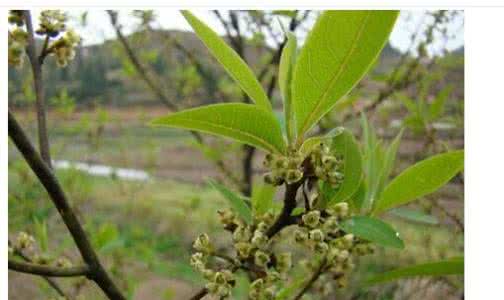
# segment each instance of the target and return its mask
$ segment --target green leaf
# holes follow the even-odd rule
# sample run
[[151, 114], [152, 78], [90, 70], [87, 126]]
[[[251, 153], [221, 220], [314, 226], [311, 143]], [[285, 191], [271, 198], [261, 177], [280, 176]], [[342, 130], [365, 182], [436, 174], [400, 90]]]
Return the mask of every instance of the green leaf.
[[256, 183], [253, 187], [252, 192], [252, 196], [251, 200], [253, 209], [258, 215], [262, 215], [272, 208], [273, 203], [273, 199], [276, 191], [276, 187], [272, 185], [268, 184], [262, 184]]
[[298, 216], [304, 213], [306, 209], [303, 207], [297, 207], [293, 209], [291, 213], [291, 216]]
[[436, 155], [420, 162], [408, 168], [392, 180], [385, 188], [374, 209], [374, 215], [394, 207], [402, 205], [421, 197], [434, 192], [444, 185], [464, 168], [464, 150], [458, 150]]
[[390, 210], [390, 213], [401, 218], [411, 221], [421, 223], [433, 225], [435, 225], [439, 223], [436, 217], [422, 213], [422, 212], [410, 209], [400, 207]]
[[399, 279], [408, 277], [425, 276], [433, 276], [456, 275], [460, 275], [464, 274], [464, 257], [459, 257], [446, 260], [421, 264], [397, 269], [380, 274], [369, 279], [367, 282], [368, 285], [392, 281]]
[[94, 236], [94, 239], [93, 239], [95, 247], [99, 250], [103, 250], [104, 249], [110, 245], [118, 241], [119, 237], [119, 231], [116, 225], [112, 223], [103, 223], [99, 228]]
[[430, 120], [434, 120], [438, 118], [443, 115], [446, 100], [447, 100], [451, 93], [453, 89], [453, 85], [448, 85], [443, 89], [441, 90], [434, 100], [430, 106], [429, 110]]
[[[334, 154], [343, 154], [343, 166], [341, 172], [344, 176], [344, 180], [340, 186], [332, 195], [328, 200], [328, 205], [348, 200], [357, 190], [359, 188], [363, 173], [362, 172], [362, 156], [357, 142], [351, 131], [345, 130], [341, 133], [333, 138], [331, 146], [331, 152]], [[329, 185], [326, 182], [325, 185]]]
[[293, 70], [295, 64], [297, 52], [297, 39], [290, 31], [287, 35], [288, 39], [282, 51], [279, 66], [279, 86], [284, 102], [284, 112], [286, 123], [286, 129], [287, 135], [289, 142], [293, 140], [295, 134], [293, 126], [293, 115], [291, 106], [292, 90], [291, 85]]
[[199, 131], [226, 137], [272, 152], [279, 154], [283, 154], [286, 147], [279, 124], [274, 115], [255, 105], [240, 103], [225, 103], [199, 107], [178, 112], [154, 120], [151, 124], [154, 125], [172, 127]]
[[195, 32], [209, 50], [211, 54], [215, 57], [228, 73], [251, 99], [259, 106], [269, 111], [272, 110], [271, 104], [264, 90], [259, 82], [253, 72], [238, 54], [230, 47], [226, 43], [222, 38], [204, 23], [188, 11], [181, 11], [182, 14], [191, 26]]
[[348, 11], [335, 10], [324, 12], [318, 19], [312, 30], [309, 34], [295, 66], [293, 81], [293, 103], [297, 124], [298, 140], [328, 112], [329, 112], [336, 102], [353, 88], [368, 71], [387, 41], [398, 14], [398, 11]]
[[39, 221], [38, 217], [33, 219], [34, 223], [34, 235], [39, 246], [41, 251], [46, 253], [49, 249], [48, 248], [49, 242], [47, 230], [47, 224], [45, 220], [43, 220]]
[[252, 222], [252, 213], [250, 208], [245, 202], [245, 200], [234, 192], [230, 190], [226, 187], [214, 181], [208, 180], [209, 184], [222, 195], [228, 200], [231, 207], [235, 212], [239, 214], [242, 219], [249, 224]]
[[322, 143], [330, 140], [342, 133], [343, 133], [344, 129], [343, 127], [337, 127], [333, 129], [330, 132], [323, 136], [319, 136], [311, 137], [305, 140], [301, 146], [299, 150], [300, 155], [304, 158], [303, 159], [307, 157], [314, 149]]
[[399, 233], [393, 229], [390, 225], [378, 219], [365, 216], [355, 216], [343, 222], [341, 225], [344, 231], [351, 233], [360, 238], [373, 242], [382, 246], [403, 249], [404, 245], [403, 241], [399, 237]]
[[377, 193], [379, 194], [387, 183], [394, 166], [395, 161], [397, 152], [399, 147], [403, 132], [403, 128], [394, 139], [389, 146], [384, 156], [382, 168], [379, 181], [379, 185]]

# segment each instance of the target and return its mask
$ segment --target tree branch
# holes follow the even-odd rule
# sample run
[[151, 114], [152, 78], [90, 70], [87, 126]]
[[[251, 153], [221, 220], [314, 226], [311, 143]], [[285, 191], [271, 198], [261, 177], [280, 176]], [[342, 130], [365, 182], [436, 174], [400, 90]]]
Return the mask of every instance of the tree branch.
[[90, 268], [86, 265], [64, 268], [42, 265], [26, 262], [21, 262], [9, 259], [8, 262], [8, 268], [14, 271], [36, 275], [51, 277], [64, 277], [87, 276], [90, 272]]
[[26, 48], [26, 52], [29, 58], [33, 76], [36, 99], [36, 103], [38, 130], [39, 151], [46, 164], [51, 168], [50, 148], [47, 131], [46, 118], [46, 112], [45, 95], [43, 85], [43, 79], [41, 65], [38, 54], [37, 53], [33, 27], [31, 19], [31, 14], [29, 10], [24, 10], [24, 16], [28, 37], [28, 42]]
[[[41, 277], [61, 296], [65, 297], [69, 300], [73, 298], [66, 294], [56, 281], [52, 278], [44, 276]], [[22, 259], [27, 262], [32, 262], [32, 261], [29, 257], [19, 250], [14, 248], [14, 254]], [[9, 243], [10, 246], [12, 244], [9, 239], [8, 243]]]
[[56, 207], [78, 248], [84, 260], [90, 269], [88, 277], [97, 283], [97, 284], [110, 299], [117, 299], [121, 300], [126, 299], [113, 282], [103, 267], [86, 234], [71, 206], [57, 179], [49, 167], [35, 150], [15, 118], [9, 110], [8, 117], [8, 124], [9, 136], [23, 156], [30, 167], [47, 191], [53, 203]]

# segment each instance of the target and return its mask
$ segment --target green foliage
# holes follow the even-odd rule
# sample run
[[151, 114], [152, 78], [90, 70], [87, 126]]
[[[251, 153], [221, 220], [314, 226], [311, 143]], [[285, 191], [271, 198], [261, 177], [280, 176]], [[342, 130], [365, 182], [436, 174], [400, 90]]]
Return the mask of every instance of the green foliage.
[[318, 19], [310, 33], [301, 51], [294, 71], [292, 96], [297, 125], [298, 139], [326, 114], [342, 96], [348, 93], [370, 68], [386, 42], [398, 15], [398, 11], [325, 11]]
[[119, 233], [118, 229], [116, 225], [112, 223], [105, 223], [99, 227], [96, 232], [92, 237], [92, 241], [97, 250], [103, 251], [112, 246], [119, 240]]
[[287, 135], [289, 142], [293, 141], [295, 137], [292, 109], [292, 89], [291, 85], [293, 70], [295, 65], [297, 53], [297, 40], [295, 36], [291, 33], [287, 33], [288, 39], [285, 45], [281, 55], [279, 67], [279, 73], [278, 77], [279, 83], [279, 88], [282, 94], [283, 101], [284, 105], [284, 117], [286, 121], [286, 129]]
[[452, 178], [464, 168], [464, 154], [463, 150], [458, 150], [445, 153], [434, 156], [420, 162], [408, 168], [396, 177], [386, 186], [374, 208], [373, 213], [377, 214], [394, 207], [402, 205], [419, 198], [434, 192], [447, 183]]
[[225, 43], [223, 39], [218, 36], [214, 31], [188, 11], [182, 11], [183, 15], [199, 37], [203, 42], [212, 54], [221, 64], [229, 74], [252, 100], [254, 100], [256, 104], [266, 110], [271, 111], [271, 104], [265, 92], [252, 71], [234, 50]]
[[257, 106], [248, 104], [236, 103], [228, 103], [224, 104], [218, 104], [195, 108], [175, 113], [165, 117], [158, 118], [151, 123], [153, 125], [174, 127], [200, 131], [231, 138], [244, 143], [263, 149], [267, 151], [281, 154], [285, 152], [285, 144], [279, 124], [274, 115]]
[[434, 225], [438, 224], [439, 222], [436, 217], [432, 216], [433, 215], [428, 215], [419, 211], [400, 207], [394, 209], [390, 210], [390, 213], [394, 215], [409, 221], [421, 223], [425, 224]]
[[399, 233], [386, 223], [378, 219], [364, 216], [355, 216], [342, 223], [341, 225], [344, 230], [353, 234], [358, 237], [378, 244], [387, 247], [399, 248], [400, 249], [404, 248], [404, 243], [399, 237]]
[[265, 213], [272, 208], [273, 204], [273, 199], [276, 191], [276, 187], [270, 184], [255, 183], [252, 190], [251, 204], [254, 211], [256, 215], [261, 215]]
[[74, 112], [76, 104], [76, 101], [74, 97], [70, 96], [66, 88], [63, 88], [58, 95], [50, 98], [49, 100], [50, 104], [54, 106], [57, 110], [64, 114], [64, 115], [69, 116]]
[[244, 199], [240, 196], [235, 193], [224, 186], [223, 185], [209, 179], [209, 184], [223, 196], [227, 200], [234, 211], [239, 214], [244, 221], [249, 224], [252, 222], [252, 212], [250, 207], [246, 204]]
[[361, 124], [363, 132], [363, 139], [362, 143], [363, 155], [363, 168], [365, 173], [364, 182], [360, 188], [362, 193], [360, 195], [358, 208], [367, 211], [371, 209], [374, 203], [379, 197], [393, 169], [396, 156], [402, 134], [402, 130], [386, 148], [378, 139], [376, 135], [375, 130], [368, 122], [366, 116], [362, 113], [361, 120]]
[[464, 257], [458, 257], [441, 261], [421, 264], [397, 269], [380, 274], [371, 278], [366, 282], [369, 284], [374, 284], [387, 282], [409, 277], [428, 276], [435, 276], [437, 277], [447, 275], [464, 275]]
[[339, 202], [347, 201], [357, 190], [359, 188], [362, 177], [362, 158], [358, 143], [352, 133], [345, 129], [343, 132], [332, 139], [331, 152], [335, 155], [343, 155], [343, 166], [341, 172], [344, 176], [344, 180], [337, 190], [331, 190], [328, 184], [324, 183], [325, 187], [324, 190], [329, 190], [329, 193], [325, 195], [329, 205]]
[[39, 220], [38, 218], [34, 218], [34, 236], [37, 241], [39, 246], [42, 253], [46, 253], [48, 250], [49, 241], [47, 229], [47, 225], [46, 220]]

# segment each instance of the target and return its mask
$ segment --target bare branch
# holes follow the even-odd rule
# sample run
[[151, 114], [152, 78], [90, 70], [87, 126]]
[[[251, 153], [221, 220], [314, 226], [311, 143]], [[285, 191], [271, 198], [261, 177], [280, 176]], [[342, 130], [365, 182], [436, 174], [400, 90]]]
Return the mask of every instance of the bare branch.
[[37, 53], [33, 27], [31, 19], [31, 12], [25, 9], [24, 16], [28, 37], [28, 41], [26, 51], [30, 61], [33, 76], [36, 99], [36, 104], [38, 128], [38, 132], [39, 150], [42, 158], [49, 167], [51, 167], [50, 147], [48, 138], [46, 120], [46, 114], [45, 93], [43, 87], [43, 79], [41, 66], [41, 62]]
[[42, 265], [26, 262], [21, 262], [9, 259], [8, 262], [8, 268], [14, 271], [36, 275], [51, 277], [64, 277], [87, 276], [90, 272], [90, 268], [86, 265], [64, 268]]
[[71, 206], [57, 179], [54, 175], [51, 170], [41, 157], [35, 150], [15, 118], [9, 110], [8, 117], [8, 124], [9, 136], [12, 140], [48, 193], [53, 203], [56, 207], [78, 248], [84, 260], [90, 269], [88, 277], [97, 283], [107, 296], [111, 299], [126, 299], [113, 282], [103, 267], [86, 234]]

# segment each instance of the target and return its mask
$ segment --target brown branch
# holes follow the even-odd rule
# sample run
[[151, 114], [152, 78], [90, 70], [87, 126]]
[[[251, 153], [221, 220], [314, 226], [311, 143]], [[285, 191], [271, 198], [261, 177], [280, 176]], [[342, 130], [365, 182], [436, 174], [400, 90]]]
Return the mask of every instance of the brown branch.
[[208, 294], [208, 290], [205, 288], [200, 289], [195, 295], [194, 295], [189, 299], [192, 300], [197, 300], [201, 299], [207, 295]]
[[8, 124], [9, 136], [17, 147], [32, 170], [45, 188], [63, 220], [79, 250], [86, 264], [89, 266], [90, 270], [87, 277], [94, 281], [110, 299], [126, 299], [118, 288], [113, 282], [103, 267], [84, 230], [73, 210], [59, 182], [49, 167], [38, 154], [13, 115], [9, 110], [8, 117]]
[[51, 277], [64, 277], [87, 276], [90, 272], [90, 268], [86, 265], [65, 268], [55, 267], [37, 264], [26, 262], [21, 262], [9, 259], [8, 262], [8, 268], [14, 271], [36, 275]]
[[36, 45], [30, 11], [24, 10], [24, 16], [28, 37], [28, 42], [26, 48], [26, 52], [30, 60], [34, 83], [36, 99], [37, 122], [38, 128], [38, 132], [39, 150], [43, 160], [51, 169], [51, 164], [50, 147], [48, 137], [46, 121], [46, 112], [45, 95], [43, 85], [43, 79], [41, 63], [37, 54]]

